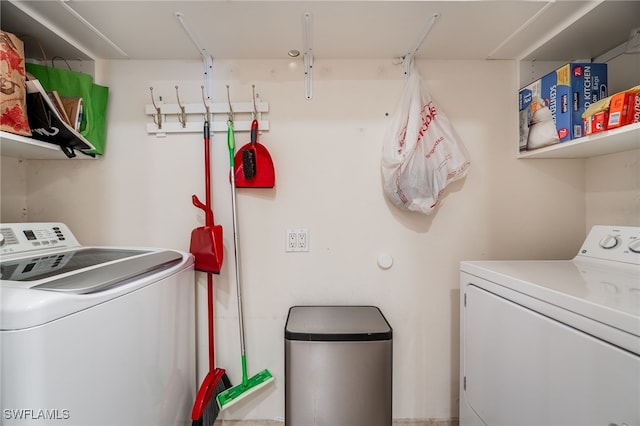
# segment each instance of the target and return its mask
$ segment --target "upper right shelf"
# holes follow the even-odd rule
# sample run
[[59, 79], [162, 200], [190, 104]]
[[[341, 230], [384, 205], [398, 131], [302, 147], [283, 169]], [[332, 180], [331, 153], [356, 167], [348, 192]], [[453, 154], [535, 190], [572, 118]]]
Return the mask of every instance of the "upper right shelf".
[[[561, 19], [556, 13], [569, 2], [553, 3], [538, 17], [538, 21], [557, 20], [557, 25], [534, 43], [523, 47], [519, 63], [519, 87], [523, 87], [540, 78], [546, 74], [569, 62], [608, 63], [608, 95], [625, 90], [640, 84], [640, 52], [637, 47], [634, 51], [629, 51], [628, 40], [633, 31], [640, 27], [640, 1], [609, 1], [574, 2], [575, 8], [572, 12], [562, 10], [566, 13]], [[619, 128], [560, 143], [549, 147], [518, 153], [517, 158], [586, 158], [630, 150], [640, 149], [640, 124], [636, 123]]]
[[547, 147], [520, 153], [517, 158], [585, 158], [592, 157], [636, 149], [640, 149], [640, 123], [636, 123], [630, 125], [560, 143]]

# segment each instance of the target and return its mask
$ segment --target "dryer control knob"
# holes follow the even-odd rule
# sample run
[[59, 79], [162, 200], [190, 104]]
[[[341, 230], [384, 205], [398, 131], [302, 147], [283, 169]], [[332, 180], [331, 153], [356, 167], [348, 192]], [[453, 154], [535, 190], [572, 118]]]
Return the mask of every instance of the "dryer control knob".
[[637, 240], [633, 240], [628, 246], [631, 251], [636, 253], [640, 253], [640, 239], [635, 239]]
[[600, 240], [599, 244], [601, 248], [606, 249], [610, 249], [615, 248], [618, 244], [619, 242], [617, 237], [610, 235], [606, 236]]

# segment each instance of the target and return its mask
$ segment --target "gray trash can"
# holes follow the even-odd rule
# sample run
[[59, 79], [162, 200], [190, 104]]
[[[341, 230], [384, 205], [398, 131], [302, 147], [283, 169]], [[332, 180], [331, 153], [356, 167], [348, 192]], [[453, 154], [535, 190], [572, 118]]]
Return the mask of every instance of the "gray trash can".
[[392, 329], [379, 308], [372, 306], [297, 306], [290, 308], [285, 328], [285, 426], [392, 426]]

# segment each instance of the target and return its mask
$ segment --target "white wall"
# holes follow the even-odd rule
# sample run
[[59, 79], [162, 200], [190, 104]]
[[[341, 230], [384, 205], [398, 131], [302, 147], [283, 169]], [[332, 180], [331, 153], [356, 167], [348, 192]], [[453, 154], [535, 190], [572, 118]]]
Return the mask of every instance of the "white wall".
[[5, 223], [26, 221], [27, 217], [27, 178], [26, 180], [27, 168], [25, 162], [19, 159], [8, 157], [2, 157], [0, 160], [0, 192], [2, 195], [0, 202], [0, 221]]
[[[239, 190], [239, 218], [250, 375], [266, 367], [276, 376], [276, 385], [224, 413], [224, 418], [282, 418], [284, 411], [284, 328], [288, 307], [299, 304], [373, 304], [381, 307], [394, 329], [394, 418], [457, 418], [458, 376], [458, 263], [464, 259], [552, 259], [573, 257], [585, 235], [585, 160], [517, 160], [517, 69], [512, 61], [421, 61], [418, 66], [434, 97], [448, 116], [471, 154], [472, 165], [466, 180], [453, 184], [435, 214], [429, 217], [396, 209], [385, 200], [381, 187], [379, 166], [382, 136], [403, 89], [402, 69], [388, 61], [337, 61], [317, 59], [314, 69], [314, 98], [305, 101], [301, 62], [294, 67], [287, 61], [216, 61], [214, 101], [226, 101], [225, 85], [229, 83], [233, 101], [250, 101], [252, 84], [271, 110], [265, 117], [272, 127], [259, 138], [275, 160], [277, 180], [275, 190]], [[144, 104], [149, 103], [149, 86], [171, 103], [178, 83], [182, 102], [199, 102], [202, 65], [197, 61], [115, 61], [98, 64], [98, 81], [111, 87], [107, 153], [97, 161], [30, 161], [28, 168], [28, 221], [66, 221], [84, 244], [160, 246], [188, 250], [190, 230], [203, 224], [203, 215], [191, 203], [191, 194], [204, 195], [201, 133], [158, 138], [146, 134]], [[225, 230], [225, 265], [216, 280], [217, 361], [237, 384], [240, 364], [232, 257], [233, 253], [226, 134], [214, 134], [214, 214]], [[311, 234], [309, 253], [285, 253], [285, 229], [306, 226]], [[391, 253], [395, 263], [390, 270], [380, 270], [375, 262], [379, 253]], [[201, 375], [207, 367], [204, 346], [200, 354]], [[204, 275], [198, 274], [199, 295], [204, 298]], [[248, 133], [236, 134], [238, 145], [248, 141]]]
[[585, 196], [587, 209], [586, 224], [589, 230], [593, 225], [619, 225], [640, 226], [640, 150], [636, 150], [613, 154], [586, 160], [586, 192]]
[[[621, 225], [640, 226], [640, 150], [636, 150], [587, 159], [585, 167], [585, 179], [586, 220], [587, 230], [594, 225]], [[610, 95], [630, 88], [638, 84], [638, 70], [640, 70], [640, 54], [623, 54], [608, 62], [608, 87]]]

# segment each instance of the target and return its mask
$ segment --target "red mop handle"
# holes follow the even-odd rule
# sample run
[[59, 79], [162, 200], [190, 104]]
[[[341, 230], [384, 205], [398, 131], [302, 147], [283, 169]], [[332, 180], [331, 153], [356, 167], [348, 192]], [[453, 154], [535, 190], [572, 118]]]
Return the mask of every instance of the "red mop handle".
[[208, 226], [214, 226], [213, 219], [211, 196], [211, 176], [210, 153], [210, 128], [209, 121], [205, 119], [204, 126], [204, 140], [205, 174], [205, 186], [206, 224]]
[[214, 314], [214, 307], [213, 300], [214, 296], [213, 279], [212, 273], [207, 273], [207, 282], [208, 304], [208, 329], [209, 351], [209, 371], [213, 372], [215, 368], [214, 355], [215, 357], [214, 348]]

